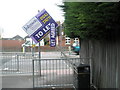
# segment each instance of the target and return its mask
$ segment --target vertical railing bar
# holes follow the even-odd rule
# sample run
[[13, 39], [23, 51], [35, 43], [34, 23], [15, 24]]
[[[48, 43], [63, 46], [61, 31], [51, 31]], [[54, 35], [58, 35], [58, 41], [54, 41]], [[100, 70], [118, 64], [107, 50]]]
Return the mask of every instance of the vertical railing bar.
[[38, 66], [38, 72], [39, 70], [38, 75], [37, 77], [36, 75], [37, 82], [37, 86], [39, 86], [39, 82], [37, 81], [39, 81], [39, 77], [38, 76], [40, 76], [41, 72], [39, 63], [39, 59], [36, 63]]
[[57, 60], [57, 72], [59, 75], [60, 71], [60, 60]]
[[[73, 67], [68, 67], [69, 72], [69, 76], [70, 76], [71, 68]], [[67, 78], [69, 79], [69, 83], [71, 78]], [[71, 62], [72, 59], [69, 59]], [[69, 63], [71, 64], [72, 62]], [[68, 60], [68, 58], [66, 59]]]
[[[50, 74], [51, 72], [51, 59], [49, 65], [50, 63], [49, 71], [50, 69]], [[50, 84], [51, 86], [51, 73], [49, 78], [50, 78], [49, 81], [50, 79]]]
[[[68, 69], [65, 68], [66, 64], [65, 60], [62, 59], [63, 64], [62, 71], [61, 69], [62, 73], [61, 76], [62, 74], [65, 75], [65, 71]], [[65, 83], [66, 79], [66, 77], [64, 80]]]
[[[27, 54], [26, 59], [25, 61], [24, 59], [25, 64], [24, 62], [25, 65], [27, 59], [27, 61], [29, 66], [30, 60], [29, 62], [29, 57], [31, 57], [31, 54]], [[30, 69], [28, 66], [25, 72], [26, 73], [28, 73]]]
[[22, 73], [20, 72], [21, 70], [21, 55], [19, 58], [19, 73]]
[[12, 57], [14, 61], [14, 69], [12, 70], [16, 71], [16, 63], [15, 52], [13, 56], [14, 57]]
[[34, 84], [34, 60], [32, 60], [32, 63], [33, 67], [32, 65], [33, 69], [33, 89], [35, 87]]
[[14, 54], [11, 54], [10, 56], [11, 62], [10, 60], [11, 68], [10, 66], [11, 69], [10, 70], [13, 74], [13, 70], [12, 59], [12, 55]]
[[14, 53], [14, 58], [13, 56], [14, 60], [14, 65], [15, 69], [13, 70], [17, 71], [17, 67], [16, 63], [17, 63], [16, 53]]
[[22, 60], [20, 56], [20, 67], [21, 67], [19, 72], [22, 73], [21, 69], [22, 71], [23, 69], [22, 65], [23, 67], [23, 61], [26, 56], [26, 54], [25, 54], [23, 59]]
[[54, 58], [52, 62], [51, 60], [51, 71], [53, 71], [51, 75], [50, 73], [51, 76], [50, 80], [51, 82], [50, 86], [52, 86], [52, 74], [54, 73], [53, 68], [54, 70], [53, 66], [54, 62]]
[[[29, 66], [31, 66], [31, 61], [34, 56], [32, 53], [30, 58], [29, 56], [29, 61], [28, 59], [29, 63]], [[29, 73], [31, 73], [31, 67], [27, 67], [29, 68]]]
[[[43, 69], [43, 75], [47, 75], [47, 68], [48, 64], [47, 66], [47, 60], [43, 60], [44, 64], [45, 62], [45, 67]], [[44, 79], [42, 84], [43, 86], [46, 81], [47, 81], [47, 77], [45, 81]]]
[[13, 70], [12, 59], [12, 53], [10, 56], [10, 60], [11, 68], [7, 68], [13, 73], [12, 68]]
[[[27, 55], [27, 60], [29, 66], [30, 64], [30, 59], [32, 55], [31, 53]], [[30, 73], [30, 67], [27, 67], [27, 71], [25, 72]], [[25, 62], [26, 62], [26, 61], [25, 60]]]
[[[20, 54], [18, 55], [17, 53], [17, 57], [19, 60], [19, 72], [20, 74], [20, 70], [21, 62], [21, 58]], [[19, 56], [19, 57], [18, 58], [18, 56]]]
[[[28, 62], [29, 62], [29, 64], [28, 65], [30, 66], [30, 63], [31, 63], [32, 54], [28, 55]], [[28, 67], [28, 72], [27, 73], [30, 73], [31, 72], [31, 67]], [[29, 56], [31, 56], [29, 57]]]
[[[44, 62], [41, 58], [41, 71], [40, 72], [42, 76], [43, 74], [44, 69], [42, 68], [42, 64], [44, 64]], [[45, 79], [44, 81], [42, 77], [41, 79], [42, 79], [41, 85], [39, 83], [40, 86], [44, 84]], [[38, 79], [40, 79], [39, 77]]]
[[[29, 65], [30, 62], [29, 61], [29, 57], [32, 57], [29, 55], [32, 55], [28, 53], [26, 56], [26, 59], [24, 59], [24, 63], [25, 61], [24, 66], [25, 66], [27, 65], [25, 65], [27, 60], [28, 63], [27, 64]], [[29, 71], [29, 67], [27, 67], [25, 71], [23, 72], [28, 73]], [[24, 68], [26, 67], [22, 67]]]
[[[26, 69], [28, 68], [25, 64], [27, 60], [26, 56], [27, 58], [26, 53], [24, 57], [22, 56], [24, 55], [20, 55], [20, 58], [21, 64], [20, 64], [22, 68], [21, 67], [21, 72], [19, 73], [26, 73]], [[26, 66], [26, 67], [25, 68], [25, 66]]]
[[14, 69], [12, 70], [16, 71], [16, 64], [15, 53], [14, 54], [12, 58], [13, 61], [14, 59], [13, 63], [14, 61]]
[[[30, 60], [30, 65], [29, 66], [33, 65], [32, 64], [32, 60], [34, 58], [35, 55], [33, 53], [32, 58], [31, 60], [31, 58], [29, 58]], [[32, 66], [30, 69], [30, 74], [32, 71]]]
[[[55, 75], [54, 74], [55, 74], [54, 70], [55, 70], [54, 64], [55, 60], [53, 60], [53, 74], [52, 80]], [[53, 80], [53, 84], [54, 86], [54, 81], [56, 80]]]
[[[25, 68], [25, 64], [27, 60], [28, 62], [28, 54], [30, 56], [29, 52], [27, 55], [26, 53], [26, 58], [24, 58], [24, 60], [23, 65], [24, 63], [23, 68]], [[24, 73], [28, 72], [29, 68], [28, 70], [28, 66], [24, 72], [26, 72]], [[29, 62], [28, 63], [29, 65]]]
[[[62, 66], [61, 68], [62, 64], [62, 59], [60, 59], [60, 76], [62, 73]], [[60, 77], [60, 81], [62, 78], [63, 77]], [[61, 85], [61, 82], [60, 83]]]
[[[66, 73], [64, 74], [68, 75], [68, 64], [66, 62], [66, 68], [65, 66]], [[66, 80], [68, 83], [69, 79], [68, 81], [69, 78], [67, 78]], [[67, 60], [66, 59], [66, 61], [67, 61]]]
[[19, 55], [17, 55], [17, 71], [19, 71]]
[[[55, 63], [56, 67], [56, 75], [57, 76], [58, 71], [58, 65], [57, 67], [58, 63], [57, 65], [58, 60], [56, 60], [56, 65]], [[56, 84], [57, 83], [59, 82], [56, 80]], [[56, 77], [56, 79], [58, 78]]]
[[[8, 56], [7, 54], [7, 57], [4, 56], [5, 59], [4, 60], [6, 59], [7, 61]], [[7, 66], [7, 63], [5, 63], [5, 65], [4, 70]], [[6, 74], [8, 73], [6, 72], [5, 72]]]

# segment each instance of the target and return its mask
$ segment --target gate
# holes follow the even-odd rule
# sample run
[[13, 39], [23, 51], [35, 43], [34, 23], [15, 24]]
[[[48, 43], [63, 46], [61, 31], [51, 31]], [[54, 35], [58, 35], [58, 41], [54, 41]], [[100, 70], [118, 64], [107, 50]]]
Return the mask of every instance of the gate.
[[[75, 71], [74, 70], [76, 69], [73, 69], [81, 63], [89, 63], [89, 59], [72, 58], [70, 58], [68, 59], [39, 59], [41, 60], [35, 59], [33, 61], [33, 87], [36, 88], [50, 88], [54, 87], [65, 88], [74, 88], [73, 82], [74, 83], [75, 83], [74, 80], [74, 75]], [[85, 62], [86, 61], [88, 62]]]

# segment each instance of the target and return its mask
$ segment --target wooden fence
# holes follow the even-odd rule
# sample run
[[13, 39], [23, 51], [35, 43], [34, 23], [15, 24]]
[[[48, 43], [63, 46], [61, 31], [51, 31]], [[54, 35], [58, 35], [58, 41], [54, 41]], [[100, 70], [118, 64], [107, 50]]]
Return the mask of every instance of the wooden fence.
[[100, 42], [94, 41], [89, 41], [85, 40], [87, 41], [82, 41], [81, 44], [81, 49], [80, 53], [81, 57], [92, 57], [92, 68], [91, 66], [92, 72], [92, 82], [96, 87], [101, 88], [120, 88], [120, 42], [119, 40], [105, 41], [98, 41]]

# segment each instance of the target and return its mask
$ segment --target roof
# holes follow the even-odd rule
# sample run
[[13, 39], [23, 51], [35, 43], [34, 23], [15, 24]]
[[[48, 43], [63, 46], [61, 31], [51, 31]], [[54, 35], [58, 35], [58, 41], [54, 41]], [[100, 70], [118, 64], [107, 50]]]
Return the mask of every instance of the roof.
[[23, 38], [21, 36], [17, 35], [13, 37], [12, 40], [23, 40]]
[[2, 40], [24, 40], [21, 36], [17, 35], [11, 38], [2, 38]]

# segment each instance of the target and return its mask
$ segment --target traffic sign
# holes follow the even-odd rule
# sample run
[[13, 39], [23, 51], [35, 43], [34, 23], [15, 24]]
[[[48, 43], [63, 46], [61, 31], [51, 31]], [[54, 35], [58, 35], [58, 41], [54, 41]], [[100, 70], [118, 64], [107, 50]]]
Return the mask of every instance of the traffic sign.
[[25, 32], [30, 36], [35, 43], [37, 43], [41, 40], [47, 35], [50, 33], [51, 25], [53, 22], [55, 25], [55, 29], [58, 25], [49, 14], [44, 8], [41, 12], [40, 12], [27, 23], [22, 27]]

